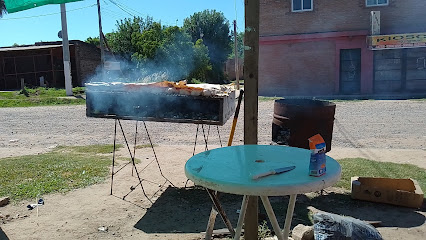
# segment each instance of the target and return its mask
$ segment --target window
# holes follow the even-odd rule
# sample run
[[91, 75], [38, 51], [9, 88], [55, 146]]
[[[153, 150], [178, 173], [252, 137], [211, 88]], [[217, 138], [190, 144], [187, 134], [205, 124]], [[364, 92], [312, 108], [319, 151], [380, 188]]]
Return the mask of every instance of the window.
[[292, 12], [312, 11], [313, 9], [313, 0], [292, 0]]
[[367, 7], [372, 6], [381, 6], [388, 5], [388, 0], [366, 0], [366, 5]]

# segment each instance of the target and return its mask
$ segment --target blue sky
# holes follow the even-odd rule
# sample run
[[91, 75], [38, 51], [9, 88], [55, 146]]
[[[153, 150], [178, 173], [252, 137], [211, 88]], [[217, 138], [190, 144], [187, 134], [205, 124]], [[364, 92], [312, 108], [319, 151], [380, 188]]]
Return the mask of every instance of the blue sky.
[[[183, 20], [196, 12], [202, 11], [206, 9], [214, 9], [224, 13], [225, 17], [232, 23], [233, 19], [237, 19], [238, 32], [243, 31], [244, 17], [244, 0], [158, 0], [156, 1], [148, 0], [109, 0], [100, 0], [103, 32], [106, 33], [111, 32], [116, 29], [116, 21], [125, 18], [131, 18], [135, 15], [144, 17], [149, 16], [153, 17], [155, 21], [160, 21], [165, 25], [175, 25], [182, 26]], [[33, 44], [40, 41], [60, 41], [57, 35], [61, 28], [60, 5], [47, 5], [20, 12], [9, 14], [5, 14], [0, 20], [0, 47], [10, 46], [15, 43], [20, 44]], [[67, 11], [68, 33], [70, 40], [85, 40], [89, 37], [95, 37], [99, 36], [96, 0], [85, 0], [83, 1], [70, 3], [66, 4]], [[119, 6], [114, 5], [112, 2], [116, 2]]]

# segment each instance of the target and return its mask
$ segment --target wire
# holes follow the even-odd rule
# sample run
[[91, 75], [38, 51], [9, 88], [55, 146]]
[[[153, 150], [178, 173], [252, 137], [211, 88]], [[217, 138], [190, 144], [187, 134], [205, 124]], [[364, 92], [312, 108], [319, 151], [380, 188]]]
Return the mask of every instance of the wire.
[[234, 0], [235, 15], [235, 20], [238, 20], [237, 9], [237, 0]]
[[122, 3], [118, 3], [117, 0], [113, 0], [118, 4], [124, 8], [128, 10], [133, 12], [134, 13], [138, 15], [143, 15], [143, 14], [132, 8], [127, 6], [128, 5], [126, 5]]
[[[0, 19], [0, 21], [9, 20], [14, 20], [25, 19], [41, 17], [55, 15], [61, 14], [61, 12], [55, 12], [57, 13], [52, 13], [40, 15], [24, 17], [16, 18], [14, 18]], [[67, 12], [71, 12], [87, 8], [97, 6], [97, 4], [92, 4], [94, 5], [91, 5], [84, 7], [74, 9], [70, 10], [65, 11]]]
[[111, 16], [117, 18], [124, 18], [128, 15], [127, 14], [123, 14], [122, 12], [117, 12], [105, 7], [101, 7], [101, 8], [103, 12], [104, 13], [109, 16]]
[[[134, 17], [139, 16], [143, 17], [147, 17], [150, 15], [144, 14], [143, 14], [121, 3], [120, 3], [116, 0], [107, 0], [110, 2], [118, 8], [127, 14]], [[174, 26], [177, 24], [166, 21], [161, 20], [159, 21], [162, 25], [167, 26]], [[110, 9], [109, 11], [111, 11]]]
[[[109, 0], [110, 2], [123, 11], [131, 16], [136, 17], [134, 16], [138, 14], [134, 14], [138, 12], [134, 10], [123, 5], [118, 3], [113, 0]], [[137, 13], [141, 15], [143, 14]]]

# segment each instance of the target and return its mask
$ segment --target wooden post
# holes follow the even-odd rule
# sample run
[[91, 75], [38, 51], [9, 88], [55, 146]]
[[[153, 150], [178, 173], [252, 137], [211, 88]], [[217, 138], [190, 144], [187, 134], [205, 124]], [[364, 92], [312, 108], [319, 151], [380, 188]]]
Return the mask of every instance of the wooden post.
[[[244, 61], [244, 90], [245, 94], [244, 109], [244, 144], [257, 144], [258, 138], [258, 71], [259, 49], [259, 0], [245, 0], [245, 35], [244, 44], [245, 48]], [[249, 199], [245, 221], [245, 240], [258, 240], [258, 197], [251, 196]]]

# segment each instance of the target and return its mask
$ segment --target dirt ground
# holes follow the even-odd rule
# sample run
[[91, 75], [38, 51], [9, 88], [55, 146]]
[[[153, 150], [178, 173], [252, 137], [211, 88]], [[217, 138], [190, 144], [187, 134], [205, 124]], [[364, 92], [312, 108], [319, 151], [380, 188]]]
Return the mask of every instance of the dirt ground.
[[[43, 196], [45, 205], [33, 210], [27, 210], [26, 205], [36, 201], [26, 201], [0, 208], [0, 239], [164, 239], [179, 240], [202, 239], [211, 206], [207, 193], [186, 180], [183, 169], [186, 160], [192, 156], [194, 145], [195, 125], [184, 124], [146, 123], [155, 145], [159, 168], [151, 148], [138, 149], [135, 156], [142, 161], [137, 166], [142, 182], [142, 188], [130, 164], [114, 176], [112, 195], [110, 177], [103, 183], [66, 193]], [[378, 161], [388, 161], [414, 164], [426, 169], [426, 123], [424, 119], [426, 112], [426, 101], [357, 101], [337, 103], [332, 149], [329, 155], [334, 158], [363, 157]], [[54, 107], [0, 109], [0, 158], [45, 152], [58, 145], [112, 144], [114, 121], [106, 119], [90, 119], [85, 117], [84, 106]], [[323, 195], [310, 193], [318, 197], [311, 200], [303, 195], [298, 197], [292, 227], [299, 223], [307, 225], [309, 221], [306, 217], [308, 211], [325, 211], [353, 217], [368, 221], [382, 221], [378, 228], [384, 239], [398, 239], [417, 240], [426, 237], [426, 208], [414, 209], [351, 200], [341, 189], [328, 188]], [[259, 103], [259, 143], [269, 145], [273, 101]], [[235, 227], [242, 197], [226, 194], [221, 199], [227, 213]], [[209, 149], [219, 147], [220, 141], [225, 144], [231, 120], [226, 125], [219, 128], [222, 136], [219, 141], [216, 129], [210, 129]], [[273, 197], [271, 201], [281, 225], [284, 221], [287, 197]], [[237, 128], [234, 144], [242, 144], [242, 116]], [[134, 122], [127, 121], [122, 124], [131, 139], [134, 128]], [[199, 137], [195, 153], [204, 151], [205, 147]], [[128, 158], [127, 149], [121, 149], [118, 154]], [[145, 135], [137, 139], [142, 144], [148, 143]], [[225, 227], [218, 218], [216, 228]], [[264, 211], [261, 207], [260, 217], [264, 218]], [[119, 142], [124, 140], [119, 135]]]

